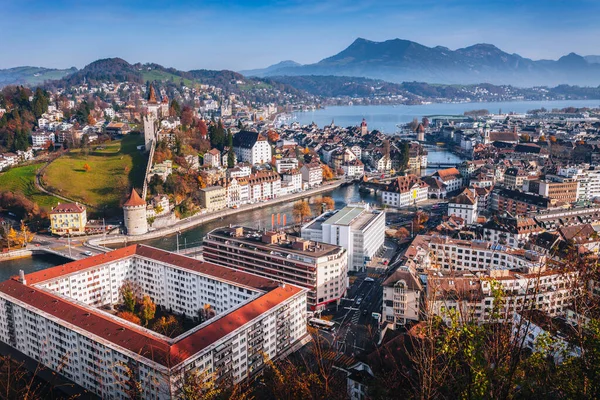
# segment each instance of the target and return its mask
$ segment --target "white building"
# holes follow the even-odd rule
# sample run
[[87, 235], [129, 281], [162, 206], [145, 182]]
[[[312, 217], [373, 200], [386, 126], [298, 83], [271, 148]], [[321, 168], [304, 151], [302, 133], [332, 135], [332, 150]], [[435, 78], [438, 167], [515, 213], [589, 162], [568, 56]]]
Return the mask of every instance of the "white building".
[[557, 175], [575, 179], [579, 182], [578, 189], [578, 200], [593, 200], [596, 198], [600, 197], [600, 168], [596, 167], [591, 167], [587, 164], [583, 164], [578, 166], [569, 166], [559, 167]]
[[[143, 399], [172, 399], [181, 396], [181, 381], [186, 371], [198, 371], [218, 381], [228, 379], [235, 383], [241, 382], [259, 371], [266, 360], [279, 358], [306, 339], [306, 289], [141, 245], [134, 245], [27, 275], [0, 283], [0, 340], [34, 360], [53, 370], [102, 398], [126, 399], [127, 370], [140, 385]], [[206, 303], [216, 315], [175, 338], [170, 338], [120, 318], [104, 309], [119, 302], [119, 289], [126, 279], [133, 282], [160, 307], [196, 320]]]
[[248, 176], [249, 196], [249, 202], [258, 202], [272, 199], [281, 195], [281, 177], [274, 171], [259, 171]]
[[296, 158], [291, 158], [288, 157], [284, 158], [276, 159], [275, 163], [277, 172], [281, 174], [285, 171], [294, 169], [298, 169], [298, 159]]
[[309, 290], [307, 297], [307, 306], [312, 310], [321, 309], [330, 303], [339, 302], [346, 292], [348, 285], [348, 263], [346, 250], [339, 246], [310, 241], [287, 235], [283, 232], [269, 231], [265, 232], [245, 227], [236, 226], [216, 229], [206, 235], [203, 244], [203, 256], [206, 261], [222, 265], [300, 286]]
[[455, 197], [449, 200], [447, 212], [448, 216], [456, 216], [462, 218], [468, 226], [469, 225], [475, 223], [478, 218], [478, 198], [470, 189], [464, 189], [462, 193]]
[[315, 162], [310, 164], [304, 164], [301, 169], [303, 184], [305, 188], [311, 188], [322, 184], [323, 178], [322, 168], [319, 162]]
[[297, 169], [292, 169], [285, 172], [280, 175], [282, 180], [281, 185], [281, 195], [289, 194], [294, 193], [300, 192], [302, 189], [302, 176], [301, 172]]
[[249, 162], [251, 165], [260, 164], [271, 162], [272, 154], [272, 150], [266, 138], [257, 132], [245, 131], [241, 131], [233, 136], [233, 148], [238, 160], [241, 162]]
[[359, 159], [355, 159], [355, 160], [343, 163], [340, 168], [344, 171], [344, 175], [349, 178], [361, 178], [364, 174], [364, 165]]
[[220, 168], [221, 166], [221, 154], [219, 150], [214, 148], [204, 154], [203, 161], [203, 165], [213, 167]]
[[459, 190], [463, 185], [463, 178], [457, 168], [447, 168], [449, 169], [440, 170], [436, 171], [432, 176], [439, 181], [445, 185], [447, 192], [451, 192]]
[[227, 207], [236, 207], [248, 203], [249, 199], [249, 188], [248, 179], [243, 177], [235, 178], [235, 177], [228, 181], [226, 188], [226, 197]]
[[399, 329], [411, 321], [416, 322], [420, 321], [421, 307], [421, 295], [423, 292], [423, 288], [418, 278], [406, 267], [401, 267], [382, 283], [383, 288], [382, 321], [388, 322], [391, 329]]
[[398, 177], [381, 189], [381, 198], [383, 204], [392, 207], [399, 208], [403, 207], [414, 206], [428, 199], [429, 186], [416, 175], [412, 174]]
[[32, 136], [32, 144], [34, 149], [39, 149], [46, 148], [49, 142], [54, 146], [55, 140], [55, 135], [53, 132], [41, 131], [33, 132], [31, 138]]
[[372, 210], [367, 204], [348, 206], [338, 211], [325, 213], [303, 226], [301, 230], [301, 235], [303, 239], [343, 246], [348, 252], [348, 264], [351, 271], [360, 271], [364, 270], [366, 263], [372, 259], [383, 246], [385, 237], [385, 215], [383, 211]]

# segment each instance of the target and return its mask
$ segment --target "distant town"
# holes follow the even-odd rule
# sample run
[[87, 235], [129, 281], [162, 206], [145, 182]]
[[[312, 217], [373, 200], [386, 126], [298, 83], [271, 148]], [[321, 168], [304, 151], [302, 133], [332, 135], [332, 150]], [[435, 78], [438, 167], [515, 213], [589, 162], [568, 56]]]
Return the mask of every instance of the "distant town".
[[[63, 81], [34, 89], [10, 85], [0, 91], [0, 264], [16, 263], [21, 272], [0, 284], [0, 339], [15, 357], [36, 361], [69, 383], [68, 393], [91, 393], [103, 398], [208, 398], [214, 386], [226, 397], [245, 390], [259, 398], [281, 398], [288, 387], [301, 398], [409, 398], [412, 386], [424, 386], [426, 373], [467, 380], [464, 364], [493, 380], [503, 380], [486, 369], [492, 361], [469, 358], [473, 347], [489, 356], [492, 336], [495, 351], [511, 359], [496, 359], [497, 364], [514, 363], [522, 383], [529, 370], [538, 369], [521, 388], [540, 383], [548, 369], [560, 375], [597, 346], [598, 280], [596, 266], [600, 243], [600, 109], [539, 109], [520, 114], [466, 109], [463, 115], [430, 115], [399, 126], [397, 133], [372, 130], [366, 118], [349, 127], [302, 125], [293, 119], [292, 112], [327, 105], [263, 83], [225, 80], [225, 84], [200, 84], [192, 79], [104, 80], [85, 75], [80, 81]], [[232, 216], [292, 203], [291, 214], [273, 212], [269, 222], [227, 223]], [[222, 224], [182, 250], [179, 234], [209, 222]], [[44, 255], [61, 260], [43, 269], [22, 267], [22, 259]], [[332, 191], [353, 189], [365, 197], [353, 202], [332, 198]], [[149, 241], [176, 236], [177, 248], [157, 249]], [[309, 397], [307, 370], [314, 372], [320, 395]], [[435, 390], [453, 394], [460, 390], [447, 381]], [[183, 397], [191, 391], [204, 394], [199, 397]], [[472, 95], [490, 93], [480, 87]], [[480, 398], [501, 398], [487, 393]], [[445, 398], [434, 394], [421, 398]]]

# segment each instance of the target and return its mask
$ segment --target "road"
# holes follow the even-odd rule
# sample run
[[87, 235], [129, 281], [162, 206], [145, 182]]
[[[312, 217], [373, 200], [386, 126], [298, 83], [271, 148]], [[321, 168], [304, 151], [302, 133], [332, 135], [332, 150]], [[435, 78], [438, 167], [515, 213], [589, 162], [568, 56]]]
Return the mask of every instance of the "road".
[[[356, 279], [348, 290], [347, 297], [343, 299], [335, 312], [323, 313], [323, 315], [332, 315], [332, 321], [336, 322], [336, 330], [333, 334], [322, 331], [322, 335], [328, 340], [337, 351], [351, 357], [355, 356], [362, 352], [370, 352], [379, 339], [379, 323], [372, 317], [372, 313], [381, 313], [383, 297], [382, 283], [397, 265], [381, 265], [376, 268], [370, 268], [365, 272], [355, 275]], [[386, 249], [381, 255], [381, 260], [393, 260], [396, 255], [404, 250], [406, 246], [397, 247], [386, 240]]]

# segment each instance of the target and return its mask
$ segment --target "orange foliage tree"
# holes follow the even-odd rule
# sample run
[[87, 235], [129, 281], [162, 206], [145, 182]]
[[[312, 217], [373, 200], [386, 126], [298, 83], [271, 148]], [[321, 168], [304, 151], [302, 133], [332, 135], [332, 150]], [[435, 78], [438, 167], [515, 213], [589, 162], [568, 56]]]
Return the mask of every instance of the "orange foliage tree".
[[83, 169], [86, 171], [84, 172], [89, 172], [91, 170], [91, 166], [87, 163], [85, 163], [83, 167]]
[[130, 322], [134, 323], [141, 326], [141, 322], [140, 318], [133, 313], [128, 311], [122, 311], [118, 313], [117, 312], [117, 317], [121, 318]]
[[329, 181], [327, 180], [332, 180], [334, 177], [333, 173], [330, 167], [326, 165], [322, 165], [322, 172], [323, 180]]

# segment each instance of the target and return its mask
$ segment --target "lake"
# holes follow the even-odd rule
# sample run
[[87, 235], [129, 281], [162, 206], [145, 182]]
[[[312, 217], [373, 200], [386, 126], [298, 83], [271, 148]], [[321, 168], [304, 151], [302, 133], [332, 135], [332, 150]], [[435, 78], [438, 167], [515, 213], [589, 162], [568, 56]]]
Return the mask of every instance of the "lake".
[[308, 112], [300, 112], [294, 113], [295, 120], [303, 125], [314, 122], [320, 127], [328, 125], [333, 121], [336, 125], [345, 127], [359, 125], [364, 117], [371, 130], [375, 129], [390, 134], [397, 132], [396, 124], [405, 124], [416, 118], [420, 120], [423, 116], [432, 115], [461, 115], [466, 111], [478, 109], [486, 109], [493, 113], [506, 112], [524, 113], [529, 110], [538, 109], [543, 107], [547, 109], [571, 107], [600, 107], [600, 100], [558, 100], [556, 101], [525, 101], [503, 102], [457, 103], [439, 103], [420, 105], [409, 105], [335, 106]]

